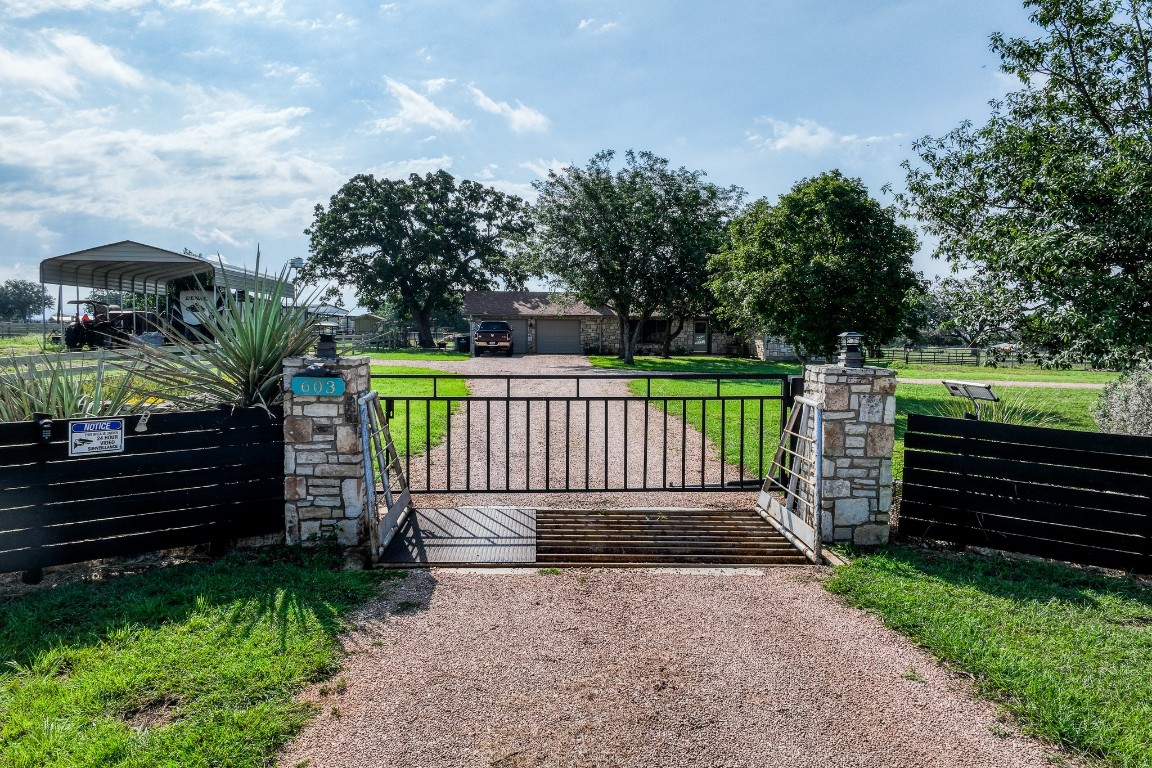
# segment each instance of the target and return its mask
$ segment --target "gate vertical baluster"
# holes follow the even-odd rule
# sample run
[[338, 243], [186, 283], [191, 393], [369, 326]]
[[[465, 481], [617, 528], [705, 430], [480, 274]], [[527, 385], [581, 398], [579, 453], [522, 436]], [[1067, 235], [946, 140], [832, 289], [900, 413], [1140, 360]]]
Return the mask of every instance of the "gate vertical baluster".
[[[426, 434], [425, 447], [426, 481], [426, 490], [432, 490], [431, 477], [431, 462], [432, 448], [431, 444], [432, 434], [431, 405], [431, 398], [424, 401], [426, 406], [425, 411], [425, 430]], [[434, 391], [436, 384], [436, 380], [434, 377], [433, 382]]]
[[591, 448], [590, 429], [590, 400], [585, 398], [585, 414], [584, 437], [585, 445], [584, 449], [585, 465], [585, 477], [584, 490], [590, 490], [590, 452]]
[[565, 399], [565, 427], [564, 431], [565, 447], [565, 490], [570, 490], [570, 463], [571, 403], [571, 399]]
[[485, 490], [492, 491], [491, 472], [492, 433], [491, 426], [491, 415], [492, 399], [488, 397], [485, 401], [486, 421], [486, 428], [485, 432], [486, 448], [484, 456], [485, 472]]
[[745, 459], [745, 401], [743, 397], [740, 401], [739, 434], [740, 439], [739, 450], [739, 479], [741, 487], [744, 485], [745, 475], [744, 463]]
[[706, 400], [701, 399], [701, 425], [700, 429], [701, 439], [700, 455], [701, 465], [701, 474], [700, 485], [703, 490], [705, 484], [706, 472], [706, 455], [705, 448], [707, 440], [706, 435]]
[[504, 420], [505, 434], [504, 453], [505, 459], [504, 463], [505, 467], [505, 490], [510, 490], [510, 467], [511, 463], [509, 454], [510, 448], [510, 427], [511, 417], [510, 380], [508, 378], [507, 390], [508, 394], [505, 403], [505, 416]]
[[472, 423], [472, 402], [470, 398], [465, 400], [466, 408], [466, 422], [465, 461], [466, 470], [465, 485], [465, 490], [471, 490], [471, 443], [472, 431], [471, 427]]
[[663, 454], [662, 479], [662, 487], [666, 489], [668, 485], [667, 477], [668, 473], [668, 411], [669, 403], [668, 398], [665, 397], [662, 402], [663, 418], [662, 447]]
[[[525, 468], [524, 490], [530, 490], [530, 474], [531, 452], [531, 437], [525, 441], [525, 460], [524, 464]], [[527, 399], [524, 401], [525, 407], [525, 432], [526, 436], [531, 436], [530, 419], [532, 401]]]
[[411, 467], [411, 456], [412, 452], [411, 437], [411, 399], [405, 399], [405, 446], [406, 450], [405, 461], [405, 474], [407, 478], [412, 478]]
[[687, 462], [686, 451], [686, 435], [688, 418], [687, 411], [687, 400], [685, 397], [682, 401], [682, 416], [681, 421], [682, 425], [681, 446], [681, 488], [686, 487], [686, 466]]
[[761, 395], [758, 400], [759, 404], [758, 435], [758, 479], [762, 482], [764, 478], [764, 445], [765, 441], [764, 406], [764, 399]]
[[603, 399], [604, 427], [604, 489], [606, 490], [610, 487], [609, 477], [609, 402], [606, 397]]
[[629, 488], [628, 461], [628, 434], [629, 430], [628, 411], [628, 398], [622, 399], [623, 413], [623, 452], [622, 456], [623, 474], [623, 486], [625, 490]]
[[649, 435], [649, 400], [646, 399], [643, 403], [643, 441], [642, 439], [643, 451], [642, 480], [642, 488], [648, 490], [647, 476], [649, 452], [648, 453]]
[[445, 401], [446, 405], [446, 474], [445, 478], [446, 482], [446, 488], [451, 491], [451, 484], [452, 480], [451, 473], [452, 444], [451, 435], [451, 396]]
[[720, 399], [721, 414], [720, 423], [721, 428], [720, 433], [720, 484], [723, 488], [726, 477], [726, 400]]
[[546, 411], [545, 418], [545, 490], [550, 490], [550, 408], [551, 400], [545, 400]]

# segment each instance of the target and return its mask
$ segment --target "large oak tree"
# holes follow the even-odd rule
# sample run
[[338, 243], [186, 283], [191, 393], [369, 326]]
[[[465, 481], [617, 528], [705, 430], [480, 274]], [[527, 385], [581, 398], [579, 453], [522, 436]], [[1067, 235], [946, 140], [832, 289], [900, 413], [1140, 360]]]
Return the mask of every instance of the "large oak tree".
[[515, 250], [529, 223], [522, 200], [466, 179], [457, 184], [453, 176], [442, 170], [422, 176], [413, 173], [407, 180], [378, 179], [370, 175], [356, 175], [332, 196], [327, 207], [316, 205], [313, 225], [304, 232], [310, 237], [311, 254], [300, 274], [306, 283], [328, 278], [355, 289], [363, 306], [374, 308], [392, 302], [417, 323], [421, 346], [433, 346], [431, 322], [435, 313], [458, 311], [464, 291], [492, 289], [502, 284], [509, 288], [522, 288], [527, 275]]
[[915, 143], [919, 164], [906, 163], [908, 192], [902, 197], [906, 213], [920, 220], [927, 232], [940, 239], [936, 254], [991, 277], [1020, 285], [1030, 318], [1058, 332], [1057, 343], [1071, 356], [1115, 357], [1124, 363], [1148, 348], [1152, 332], [1152, 6], [1144, 0], [1025, 0], [1043, 34], [1033, 38], [992, 37], [991, 47], [1001, 58], [1001, 70], [1019, 79], [1020, 89], [992, 104], [991, 117], [979, 128], [967, 122], [941, 138], [926, 137]]
[[540, 195], [536, 204], [533, 249], [537, 271], [549, 275], [560, 288], [592, 306], [607, 306], [616, 312], [620, 321], [621, 357], [631, 365], [643, 322], [659, 314], [671, 321], [698, 310], [698, 299], [706, 293], [709, 257], [723, 241], [724, 229], [744, 193], [736, 187], [722, 188], [704, 181], [704, 172], [670, 168], [668, 161], [649, 152], [626, 152], [621, 168], [613, 170], [614, 151], [601, 151], [583, 168], [567, 167], [533, 184]]
[[833, 171], [799, 182], [774, 205], [762, 199], [750, 206], [731, 226], [729, 244], [713, 259], [713, 291], [721, 303], [721, 317], [750, 332], [762, 332], [781, 338], [794, 347], [802, 360], [814, 355], [831, 356], [837, 345], [837, 336], [844, 331], [862, 332], [868, 345], [881, 344], [898, 335], [910, 306], [909, 297], [919, 290], [917, 276], [912, 270], [912, 257], [918, 246], [913, 231], [897, 222], [895, 212], [872, 199], [860, 179], [847, 179], [838, 171]]

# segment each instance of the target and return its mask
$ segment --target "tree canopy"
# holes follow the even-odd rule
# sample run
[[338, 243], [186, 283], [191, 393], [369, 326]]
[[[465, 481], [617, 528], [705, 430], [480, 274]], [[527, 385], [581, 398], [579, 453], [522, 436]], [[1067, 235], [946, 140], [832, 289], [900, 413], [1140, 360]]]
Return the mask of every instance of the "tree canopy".
[[372, 308], [392, 301], [419, 325], [421, 346], [432, 346], [431, 321], [434, 313], [458, 311], [464, 291], [493, 289], [501, 282], [508, 288], [521, 288], [528, 275], [516, 253], [516, 244], [529, 226], [523, 201], [467, 179], [457, 184], [453, 176], [442, 170], [422, 176], [413, 173], [407, 180], [376, 179], [371, 175], [357, 175], [344, 184], [327, 205], [316, 205], [312, 227], [304, 231], [310, 238], [311, 256], [299, 274], [306, 283], [328, 278], [355, 289], [363, 306]]
[[1033, 318], [1053, 331], [1069, 356], [1118, 354], [1125, 361], [1147, 348], [1152, 331], [1152, 10], [1145, 0], [1026, 0], [1032, 19], [1044, 32], [1036, 39], [992, 37], [991, 47], [1001, 57], [1001, 70], [1018, 78], [1022, 88], [993, 103], [991, 118], [980, 128], [966, 122], [941, 138], [925, 137], [914, 144], [921, 164], [905, 163], [908, 192], [900, 197], [906, 213], [921, 221], [926, 231], [940, 239], [935, 254], [1020, 286]]
[[55, 300], [49, 295], [41, 284], [26, 280], [12, 279], [0, 284], [0, 321], [23, 322], [34, 316], [39, 316], [43, 310], [54, 308]]
[[584, 168], [568, 167], [533, 184], [540, 195], [534, 209], [536, 223], [532, 247], [537, 271], [552, 277], [558, 286], [591, 306], [609, 306], [620, 318], [621, 356], [631, 363], [643, 321], [659, 313], [670, 320], [695, 311], [695, 299], [706, 292], [709, 256], [722, 243], [725, 224], [735, 211], [744, 192], [736, 187], [723, 188], [704, 181], [704, 172], [671, 168], [668, 161], [649, 152], [626, 151], [622, 168], [613, 171], [614, 151], [598, 152]]
[[917, 276], [912, 270], [912, 257], [918, 245], [913, 231], [897, 222], [895, 212], [871, 198], [861, 180], [845, 178], [838, 170], [800, 181], [774, 205], [763, 199], [753, 204], [731, 224], [729, 242], [713, 260], [713, 290], [721, 304], [721, 316], [749, 332], [761, 331], [783, 339], [797, 350], [802, 359], [815, 355], [831, 356], [837, 345], [837, 336], [844, 331], [861, 332], [869, 345], [880, 344], [898, 335], [910, 304], [908, 297], [918, 290]]

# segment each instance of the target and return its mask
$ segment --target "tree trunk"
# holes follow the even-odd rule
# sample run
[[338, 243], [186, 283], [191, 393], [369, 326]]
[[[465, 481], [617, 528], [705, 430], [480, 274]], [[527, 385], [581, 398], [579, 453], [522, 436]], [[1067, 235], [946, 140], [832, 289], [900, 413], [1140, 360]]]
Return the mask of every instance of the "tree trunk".
[[625, 363], [628, 365], [634, 365], [634, 351], [639, 341], [643, 324], [650, 316], [650, 313], [645, 313], [637, 320], [633, 322], [630, 317], [628, 321], [628, 328]]
[[426, 308], [420, 308], [415, 317], [418, 327], [418, 343], [421, 348], [430, 348], [434, 346], [431, 322], [432, 313], [430, 309]]
[[619, 334], [620, 342], [617, 357], [622, 360], [629, 361], [628, 354], [629, 345], [628, 343], [630, 338], [628, 318], [625, 313], [618, 313], [618, 320]]
[[670, 321], [666, 321], [666, 326], [663, 340], [661, 358], [668, 359], [671, 355], [670, 351], [672, 339], [678, 337], [684, 328], [686, 318], [680, 317], [678, 321], [678, 325], [675, 333], [671, 332], [671, 328]]

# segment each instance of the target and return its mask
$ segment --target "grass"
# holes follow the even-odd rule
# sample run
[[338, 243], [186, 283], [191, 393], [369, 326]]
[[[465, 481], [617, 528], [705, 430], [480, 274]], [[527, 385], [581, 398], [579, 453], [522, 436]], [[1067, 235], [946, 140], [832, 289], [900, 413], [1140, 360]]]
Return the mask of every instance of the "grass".
[[[425, 401], [410, 401], [402, 398], [419, 397], [431, 397], [433, 393], [433, 381], [429, 379], [406, 379], [390, 380], [373, 378], [372, 386], [382, 399], [395, 398], [394, 414], [390, 422], [391, 433], [399, 455], [424, 455], [432, 447], [439, 444], [447, 430], [449, 419], [459, 406], [459, 401], [450, 405]], [[391, 374], [443, 375], [445, 372], [422, 367], [400, 366], [377, 366], [371, 369], [373, 376]], [[437, 382], [435, 392], [438, 397], [465, 397], [470, 393], [463, 379], [448, 379]]]
[[898, 362], [889, 364], [901, 378], [971, 380], [988, 382], [1005, 381], [1058, 382], [1103, 384], [1116, 380], [1120, 374], [1112, 371], [1052, 370], [1033, 367], [1002, 368], [998, 367], [910, 364]]
[[1064, 566], [973, 555], [960, 556], [891, 546], [838, 568], [827, 586], [857, 606], [876, 612], [885, 622], [954, 667], [976, 676], [978, 688], [1018, 718], [1027, 731], [1118, 768], [1147, 768], [1152, 765], [1152, 591], [1131, 581]]
[[346, 613], [377, 593], [385, 572], [345, 572], [332, 569], [339, 559], [287, 549], [280, 556], [244, 557], [236, 554], [216, 562], [175, 566], [107, 580], [68, 583], [0, 601], [0, 659], [7, 663], [0, 677], [0, 764], [14, 766], [263, 766], [273, 764], [277, 749], [300, 729], [312, 712], [294, 698], [307, 684], [328, 678], [338, 669], [341, 653], [336, 638]]
[[[605, 368], [648, 372], [667, 371], [711, 373], [800, 373], [800, 366], [773, 362], [707, 357], [637, 358], [635, 367], [627, 367], [616, 357], [601, 356], [590, 358], [594, 366]], [[1089, 409], [1100, 393], [1094, 389], [1023, 387], [1013, 390], [1013, 397], [1045, 416], [1053, 427], [1096, 431]], [[904, 437], [910, 412], [936, 414], [952, 399], [942, 385], [899, 383], [896, 394], [895, 443], [893, 470], [895, 478], [902, 478]], [[739, 460], [739, 412], [733, 412], [729, 403], [723, 428], [710, 406], [705, 432], [714, 445], [720, 446], [721, 429], [725, 437], [725, 459], [735, 465]], [[766, 415], [766, 422], [761, 430], [757, 414], [745, 414], [745, 465], [748, 472], [756, 472], [759, 468], [748, 463], [749, 450], [755, 456], [757, 435], [768, 444], [770, 455], [778, 438], [777, 422]], [[653, 382], [653, 393], [687, 396], [715, 395], [714, 382]], [[731, 381], [722, 383], [721, 395], [754, 394], [764, 388], [752, 382]], [[963, 368], [956, 366], [934, 366], [939, 369], [949, 369], [949, 375], [940, 378], [980, 378], [966, 374], [952, 375], [952, 371], [997, 371], [990, 368]], [[701, 418], [699, 403], [689, 403], [689, 422], [699, 426]], [[923, 368], [901, 370], [898, 375], [919, 378]], [[645, 392], [644, 382], [632, 382], [629, 389], [636, 395]], [[1071, 371], [1041, 373], [1054, 373], [1085, 376], [1102, 375], [1097, 372]], [[679, 416], [682, 409], [679, 403], [670, 403], [669, 412]], [[933, 374], [926, 373], [923, 378], [932, 378]]]
[[384, 360], [423, 360], [460, 361], [470, 359], [470, 354], [448, 350], [430, 349], [396, 349], [385, 351], [377, 351], [371, 350], [366, 353], [373, 359]]

